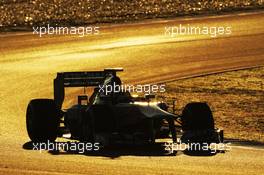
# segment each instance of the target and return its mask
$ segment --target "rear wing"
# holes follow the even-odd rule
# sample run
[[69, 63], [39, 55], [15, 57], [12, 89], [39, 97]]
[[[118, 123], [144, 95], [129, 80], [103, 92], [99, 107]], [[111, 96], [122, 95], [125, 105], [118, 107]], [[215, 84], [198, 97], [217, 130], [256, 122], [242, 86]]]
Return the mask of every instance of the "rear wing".
[[112, 75], [116, 76], [116, 72], [123, 71], [123, 68], [107, 68], [102, 71], [94, 71], [74, 72], [61, 72], [57, 73], [57, 77], [54, 80], [54, 98], [55, 102], [59, 108], [61, 108], [64, 100], [65, 94], [65, 87], [84, 87], [99, 86], [99, 84], [103, 82], [107, 75], [111, 74]]

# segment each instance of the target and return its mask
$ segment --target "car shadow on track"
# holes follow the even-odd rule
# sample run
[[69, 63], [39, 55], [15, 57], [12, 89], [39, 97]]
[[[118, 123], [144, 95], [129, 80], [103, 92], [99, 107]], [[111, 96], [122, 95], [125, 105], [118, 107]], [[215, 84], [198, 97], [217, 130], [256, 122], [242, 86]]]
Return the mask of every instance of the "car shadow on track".
[[[120, 145], [110, 146], [97, 150], [99, 151], [94, 151], [74, 150], [66, 150], [63, 148], [56, 149], [52, 149], [36, 147], [36, 143], [35, 145], [31, 142], [27, 142], [23, 144], [23, 149], [28, 150], [42, 151], [46, 151], [52, 155], [77, 155], [94, 156], [107, 157], [113, 159], [117, 158], [121, 156], [142, 156], [155, 157], [176, 156], [184, 155], [193, 156], [204, 156], [202, 157], [214, 156], [219, 153], [221, 153], [217, 151], [215, 152], [209, 151], [211, 150], [203, 151], [190, 151], [186, 150], [182, 151], [173, 151], [175, 152], [166, 151], [164, 145], [159, 144], [155, 145], [143, 145], [145, 146], [139, 145]], [[56, 143], [69, 143], [67, 142], [53, 142]]]
[[[99, 156], [113, 158], [117, 158], [121, 156], [170, 156], [178, 154], [176, 153], [178, 152], [170, 153], [169, 152], [164, 150], [164, 146], [160, 145], [150, 145], [146, 146], [134, 145], [118, 145], [105, 147], [100, 149], [96, 151], [94, 150], [90, 150], [88, 151], [83, 149], [83, 146], [81, 149], [80, 147], [76, 150], [66, 149], [61, 147], [58, 149], [51, 149], [38, 146], [32, 142], [25, 142], [22, 147], [26, 150], [44, 151], [48, 151], [51, 155], [71, 155], [75, 154], [78, 155], [95, 156]], [[70, 143], [68, 142], [55, 142], [53, 143], [60, 144], [58, 143], [65, 144]]]

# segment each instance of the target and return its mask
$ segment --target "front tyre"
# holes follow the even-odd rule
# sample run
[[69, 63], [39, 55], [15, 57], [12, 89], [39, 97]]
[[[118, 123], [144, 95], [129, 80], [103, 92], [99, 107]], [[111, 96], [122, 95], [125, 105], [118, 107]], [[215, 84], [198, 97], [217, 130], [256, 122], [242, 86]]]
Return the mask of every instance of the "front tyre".
[[210, 108], [206, 103], [194, 102], [195, 103], [190, 103], [186, 105], [182, 113], [182, 124], [183, 134], [181, 138], [182, 142], [186, 143], [190, 142], [197, 143], [210, 143], [218, 141], [214, 127], [214, 122], [213, 115]]
[[32, 99], [28, 105], [26, 113], [26, 125], [28, 134], [30, 138], [33, 142], [45, 142], [49, 140], [50, 141], [55, 141], [57, 137], [59, 125], [59, 111], [53, 99]]

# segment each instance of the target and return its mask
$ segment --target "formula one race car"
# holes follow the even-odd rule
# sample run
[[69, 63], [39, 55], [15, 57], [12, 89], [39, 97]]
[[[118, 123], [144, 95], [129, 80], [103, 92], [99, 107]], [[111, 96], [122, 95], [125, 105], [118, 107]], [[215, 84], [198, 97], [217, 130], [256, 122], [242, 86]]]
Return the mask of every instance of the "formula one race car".
[[[54, 80], [54, 99], [32, 99], [28, 105], [26, 115], [26, 122], [28, 134], [31, 140], [35, 142], [55, 141], [58, 136], [62, 136], [62, 133], [67, 132], [71, 134], [71, 138], [84, 142], [89, 142], [93, 143], [98, 142], [103, 145], [113, 145], [119, 143], [144, 144], [152, 144], [157, 140], [163, 138], [171, 139], [173, 143], [181, 142], [186, 143], [193, 142], [204, 143], [219, 143], [223, 142], [223, 131], [215, 129], [213, 116], [209, 106], [205, 103], [190, 103], [186, 105], [181, 115], [178, 115], [168, 112], [168, 105], [163, 102], [155, 102], [150, 99], [154, 96], [147, 94], [144, 98], [132, 97], [129, 92], [116, 91], [112, 90], [109, 94], [104, 93], [104, 88], [114, 84], [122, 85], [120, 78], [116, 75], [118, 71], [123, 71], [122, 67], [121, 68], [105, 69], [104, 71], [70, 72], [57, 73], [57, 77]], [[85, 95], [78, 95], [78, 103], [67, 109], [62, 109], [65, 93], [65, 89], [71, 87], [94, 87], [93, 92], [91, 96]], [[176, 124], [181, 130], [181, 137], [177, 138], [176, 131]]]

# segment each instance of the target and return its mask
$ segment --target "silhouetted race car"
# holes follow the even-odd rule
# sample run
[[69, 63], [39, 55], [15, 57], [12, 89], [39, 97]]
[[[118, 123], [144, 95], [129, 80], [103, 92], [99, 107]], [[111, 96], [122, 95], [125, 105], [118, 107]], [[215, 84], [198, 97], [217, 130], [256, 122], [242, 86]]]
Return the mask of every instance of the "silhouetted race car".
[[[79, 140], [83, 142], [98, 142], [103, 145], [112, 145], [120, 143], [139, 144], [154, 144], [156, 140], [164, 138], [169, 139], [174, 143], [181, 141], [183, 143], [219, 143], [223, 142], [223, 131], [215, 129], [213, 116], [209, 106], [205, 103], [190, 103], [186, 105], [181, 115], [178, 115], [168, 112], [168, 105], [163, 102], [156, 102], [151, 100], [152, 95], [147, 95], [143, 98], [136, 98], [131, 96], [129, 92], [115, 91], [114, 90], [107, 94], [104, 92], [105, 88], [114, 85], [121, 85], [121, 81], [117, 74], [118, 71], [122, 71], [122, 69], [115, 68], [113, 69], [105, 69], [104, 71], [70, 72], [57, 73], [57, 77], [54, 80], [54, 99], [32, 99], [28, 105], [26, 115], [26, 120], [28, 135], [33, 142], [55, 141], [58, 136], [62, 136], [63, 133], [70, 133], [72, 139]], [[62, 109], [65, 93], [65, 88], [72, 87], [94, 87], [92, 96], [84, 95], [78, 95], [78, 103], [67, 109]], [[180, 127], [181, 132], [175, 128]]]

